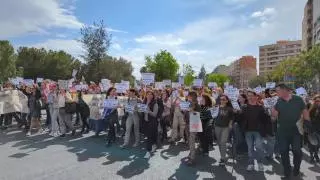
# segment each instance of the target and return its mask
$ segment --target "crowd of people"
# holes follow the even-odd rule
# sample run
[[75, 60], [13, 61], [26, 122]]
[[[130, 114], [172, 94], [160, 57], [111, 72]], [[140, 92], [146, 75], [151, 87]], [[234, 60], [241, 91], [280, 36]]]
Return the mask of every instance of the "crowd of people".
[[[83, 94], [89, 93], [72, 89], [67, 90], [59, 88], [57, 84], [50, 84], [48, 88], [43, 88], [47, 85], [43, 84], [38, 86], [20, 86], [19, 88], [28, 98], [29, 113], [12, 112], [0, 115], [0, 124], [2, 129], [8, 128], [14, 118], [20, 128], [24, 127], [28, 136], [35, 132], [47, 132], [54, 137], [65, 137], [68, 132], [75, 136], [77, 124], [82, 124], [81, 133], [88, 133], [92, 129], [98, 136], [101, 131], [107, 131], [107, 146], [113, 145], [115, 141], [119, 141], [116, 135], [121, 132], [125, 142], [119, 148], [133, 148], [139, 146], [142, 139], [146, 136], [146, 151], [145, 158], [150, 158], [158, 147], [166, 143], [185, 143], [189, 148], [189, 154], [184, 163], [188, 165], [197, 165], [197, 154], [208, 156], [215, 143], [220, 151], [219, 164], [224, 167], [228, 159], [242, 156], [247, 154], [248, 160], [247, 171], [255, 170], [254, 160], [257, 160], [257, 171], [264, 171], [263, 159], [272, 160], [276, 158], [282, 161], [285, 178], [300, 175], [300, 166], [302, 159], [302, 145], [307, 143], [310, 154], [310, 163], [320, 163], [319, 155], [320, 127], [320, 95], [315, 95], [311, 98], [297, 96], [291, 88], [284, 84], [279, 84], [274, 88], [259, 92], [249, 89], [240, 90], [236, 102], [239, 108], [235, 108], [232, 101], [222, 88], [176, 88], [155, 89], [151, 87], [147, 87], [140, 89], [130, 89], [120, 95], [114, 87], [109, 88], [106, 94], [106, 100], [115, 99], [119, 97], [126, 97], [126, 103], [111, 107], [104, 107], [100, 118], [92, 119], [90, 115], [92, 111], [91, 106], [83, 98]], [[190, 121], [196, 117], [200, 117], [201, 127], [199, 131], [191, 131]], [[276, 103], [271, 107], [265, 105], [265, 98], [277, 98]], [[46, 110], [46, 115], [45, 125], [42, 124], [41, 113], [42, 108]], [[289, 153], [291, 149], [293, 154], [293, 169], [290, 163]], [[7, 84], [3, 90], [14, 89], [13, 85]], [[181, 106], [182, 103], [189, 103], [187, 108]], [[142, 111], [141, 104], [146, 107]], [[133, 138], [133, 145], [129, 144]], [[228, 156], [229, 149], [232, 153]], [[72, 121], [74, 116], [76, 120]]]

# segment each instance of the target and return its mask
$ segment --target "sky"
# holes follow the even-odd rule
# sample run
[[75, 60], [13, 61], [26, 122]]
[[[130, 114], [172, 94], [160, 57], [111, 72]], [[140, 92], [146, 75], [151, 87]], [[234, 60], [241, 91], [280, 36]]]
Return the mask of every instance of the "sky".
[[276, 42], [278, 40], [301, 40], [303, 11], [306, 0], [1, 0], [0, 13], [0, 39], [10, 40], [16, 49], [20, 46], [41, 47], [57, 50], [64, 50], [78, 58], [84, 52], [81, 44], [76, 40], [80, 38], [80, 28], [85, 24], [89, 25], [96, 21], [103, 20], [107, 27], [108, 32], [112, 34], [112, 44], [109, 50], [109, 55], [117, 57], [123, 57], [132, 62], [134, 69], [133, 76], [140, 77], [139, 71], [143, 64], [145, 55], [153, 55], [162, 49], [171, 52], [180, 64], [190, 64], [197, 73], [203, 64], [208, 72], [212, 72], [217, 65], [223, 64], [228, 65], [233, 61], [244, 55], [252, 55], [258, 58], [259, 52], [259, 46]]

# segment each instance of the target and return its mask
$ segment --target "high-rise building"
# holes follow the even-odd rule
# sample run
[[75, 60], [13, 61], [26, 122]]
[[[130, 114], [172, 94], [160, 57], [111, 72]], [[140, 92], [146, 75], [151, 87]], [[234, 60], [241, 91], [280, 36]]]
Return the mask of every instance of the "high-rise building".
[[312, 16], [313, 22], [313, 44], [319, 44], [320, 42], [320, 1], [318, 0], [313, 0], [312, 5], [312, 10], [313, 18]]
[[305, 6], [304, 11], [304, 15], [302, 25], [302, 50], [306, 51], [312, 48], [313, 42], [313, 0], [308, 0]]
[[244, 56], [239, 59], [231, 63], [229, 67], [229, 76], [233, 79], [234, 83], [233, 85], [239, 88], [245, 88], [249, 87], [249, 81], [253, 78], [257, 76], [256, 60], [257, 59], [252, 56]]
[[278, 64], [287, 58], [299, 55], [301, 51], [301, 40], [297, 40], [299, 41], [277, 41], [276, 44], [265, 45], [259, 47], [259, 75], [260, 75], [264, 76], [273, 71]]

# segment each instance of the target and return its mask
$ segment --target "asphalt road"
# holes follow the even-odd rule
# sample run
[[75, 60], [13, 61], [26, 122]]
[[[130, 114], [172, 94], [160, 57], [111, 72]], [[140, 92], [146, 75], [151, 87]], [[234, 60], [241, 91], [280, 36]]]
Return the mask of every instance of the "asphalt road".
[[[210, 157], [197, 156], [197, 164], [193, 167], [186, 166], [180, 161], [188, 154], [188, 150], [185, 144], [179, 144], [172, 146], [166, 145], [159, 149], [151, 159], [147, 160], [142, 157], [145, 155], [144, 144], [137, 148], [125, 149], [119, 149], [120, 142], [111, 147], [105, 147], [105, 136], [94, 137], [92, 133], [82, 136], [79, 134], [75, 137], [68, 136], [64, 138], [53, 138], [45, 134], [40, 134], [29, 137], [19, 130], [14, 128], [0, 132], [0, 180], [107, 180], [127, 179], [146, 180], [163, 180], [167, 179], [172, 180], [216, 179], [220, 180], [247, 179], [261, 180], [268, 179], [279, 179], [282, 174], [281, 166], [278, 161], [265, 164], [265, 172], [246, 172], [246, 158], [235, 163], [235, 165], [231, 159], [227, 164], [226, 168], [218, 167], [218, 151], [214, 150], [210, 152]], [[302, 171], [304, 175], [301, 179], [313, 180], [314, 179], [320, 179], [320, 167], [312, 165], [304, 160], [302, 164]], [[303, 159], [307, 159], [306, 153]]]

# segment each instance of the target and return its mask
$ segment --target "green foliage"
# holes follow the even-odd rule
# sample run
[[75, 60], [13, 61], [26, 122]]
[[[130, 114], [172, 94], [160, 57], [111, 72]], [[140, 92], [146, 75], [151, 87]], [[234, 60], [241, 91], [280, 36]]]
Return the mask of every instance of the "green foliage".
[[4, 81], [8, 80], [9, 77], [11, 77], [15, 76], [16, 72], [15, 63], [16, 56], [15, 58], [14, 49], [12, 45], [11, 45], [9, 41], [0, 41], [0, 82], [4, 82]]
[[227, 76], [222, 74], [210, 73], [212, 74], [208, 74], [206, 77], [206, 80], [205, 81], [207, 85], [209, 82], [216, 82], [219, 87], [223, 87], [225, 82], [230, 82], [230, 78]]
[[191, 86], [195, 78], [195, 74], [194, 76], [195, 73], [191, 66], [192, 65], [186, 64], [183, 65], [183, 71], [182, 69], [184, 78], [184, 84], [187, 86]]
[[97, 82], [102, 78], [104, 70], [103, 71], [104, 65], [102, 62], [105, 59], [107, 59], [107, 53], [109, 49], [111, 42], [111, 34], [110, 34], [106, 31], [106, 27], [103, 21], [98, 22], [100, 23], [93, 23], [93, 25], [85, 25], [80, 29], [80, 33], [82, 36], [80, 40], [79, 40], [82, 44], [85, 50], [85, 55], [83, 55], [83, 57], [86, 61], [87, 63], [85, 67], [85, 71], [86, 77], [89, 80]]
[[254, 88], [260, 86], [264, 87], [266, 84], [266, 82], [270, 82], [268, 81], [266, 76], [256, 76], [256, 77], [250, 80], [249, 82], [249, 86], [250, 88]]
[[18, 52], [16, 65], [21, 73], [21, 70], [25, 78], [30, 78], [34, 79], [38, 77], [48, 78], [54, 80], [71, 78], [72, 70], [75, 69], [79, 69], [81, 65], [80, 61], [77, 60], [69, 54], [63, 51], [55, 51], [42, 49], [23, 47], [19, 47]]
[[145, 58], [145, 68], [139, 70], [143, 70], [145, 72], [155, 73], [155, 80], [157, 81], [161, 81], [165, 79], [169, 79], [174, 81], [176, 79], [178, 70], [179, 70], [179, 65], [177, 61], [172, 55], [171, 53], [165, 50], [161, 50], [160, 52], [155, 55], [153, 56], [155, 57], [147, 56]]

